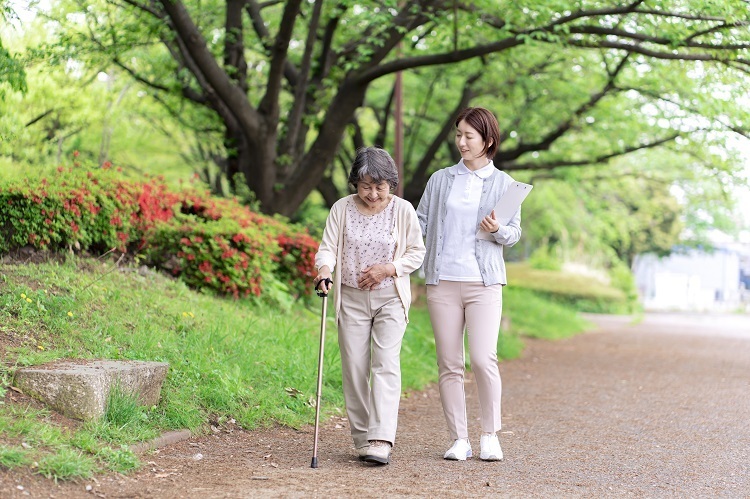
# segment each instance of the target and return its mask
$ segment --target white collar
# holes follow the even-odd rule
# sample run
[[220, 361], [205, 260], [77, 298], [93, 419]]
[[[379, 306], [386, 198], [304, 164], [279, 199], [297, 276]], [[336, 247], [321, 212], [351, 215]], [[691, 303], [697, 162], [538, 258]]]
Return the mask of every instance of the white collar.
[[461, 159], [458, 164], [454, 165], [452, 168], [454, 174], [459, 175], [470, 174], [474, 174], [480, 178], [485, 179], [489, 177], [493, 173], [495, 169], [492, 159], [486, 166], [474, 171], [470, 170], [464, 163], [463, 159]]

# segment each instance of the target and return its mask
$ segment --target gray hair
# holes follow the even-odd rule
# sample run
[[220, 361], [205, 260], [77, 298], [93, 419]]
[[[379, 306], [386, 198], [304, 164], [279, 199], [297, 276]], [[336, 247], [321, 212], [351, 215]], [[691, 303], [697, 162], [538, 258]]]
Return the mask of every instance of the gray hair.
[[394, 161], [388, 152], [383, 149], [375, 147], [365, 147], [357, 150], [356, 158], [353, 162], [351, 170], [348, 179], [349, 184], [356, 190], [357, 184], [369, 175], [376, 184], [378, 184], [384, 181], [388, 183], [391, 190], [395, 190], [399, 183], [398, 170]]

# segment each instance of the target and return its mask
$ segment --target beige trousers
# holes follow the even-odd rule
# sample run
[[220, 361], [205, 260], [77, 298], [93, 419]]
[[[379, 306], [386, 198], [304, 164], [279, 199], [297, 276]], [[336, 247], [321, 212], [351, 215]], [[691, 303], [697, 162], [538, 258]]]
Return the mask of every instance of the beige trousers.
[[384, 440], [393, 444], [395, 440], [399, 404], [401, 393], [400, 351], [406, 324], [405, 311], [395, 286], [371, 291], [341, 286], [342, 303], [338, 326], [338, 338], [341, 355], [343, 388], [347, 412], [355, 448], [367, 446], [369, 440]]
[[468, 337], [471, 368], [474, 373], [479, 397], [482, 432], [493, 433], [501, 429], [501, 402], [502, 386], [497, 361], [497, 346], [502, 308], [502, 285], [485, 286], [480, 282], [457, 282], [440, 280], [438, 285], [427, 285], [427, 296], [428, 308], [435, 338], [439, 376], [439, 391], [451, 439], [468, 438], [468, 431], [464, 385], [465, 356], [464, 347], [464, 328]]

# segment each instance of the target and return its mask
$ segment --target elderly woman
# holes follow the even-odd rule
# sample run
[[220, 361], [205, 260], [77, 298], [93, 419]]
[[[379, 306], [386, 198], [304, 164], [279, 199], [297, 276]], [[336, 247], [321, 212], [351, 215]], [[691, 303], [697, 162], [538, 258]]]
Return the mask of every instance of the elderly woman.
[[419, 221], [411, 204], [392, 193], [399, 181], [396, 165], [390, 155], [382, 149], [371, 147], [358, 150], [348, 180], [357, 193], [338, 200], [331, 208], [316, 258], [317, 274], [313, 283], [327, 291], [332, 288], [328, 281], [336, 269], [332, 282], [342, 366], [343, 389], [352, 437], [360, 460], [378, 464], [389, 464], [395, 438], [401, 389], [400, 352], [411, 300], [409, 275], [421, 265], [425, 252]]

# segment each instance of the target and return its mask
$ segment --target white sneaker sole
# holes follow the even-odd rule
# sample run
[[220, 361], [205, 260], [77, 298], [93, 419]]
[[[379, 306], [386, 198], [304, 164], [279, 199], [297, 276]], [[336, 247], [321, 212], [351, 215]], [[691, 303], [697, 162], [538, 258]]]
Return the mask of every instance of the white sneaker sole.
[[446, 460], [461, 461], [466, 461], [468, 457], [469, 458], [472, 457], [472, 452], [468, 451], [465, 457], [460, 457], [453, 453], [448, 454], [444, 455], [444, 459]]
[[501, 461], [503, 460], [503, 456], [489, 455], [484, 455], [480, 453], [480, 459], [484, 461]]

